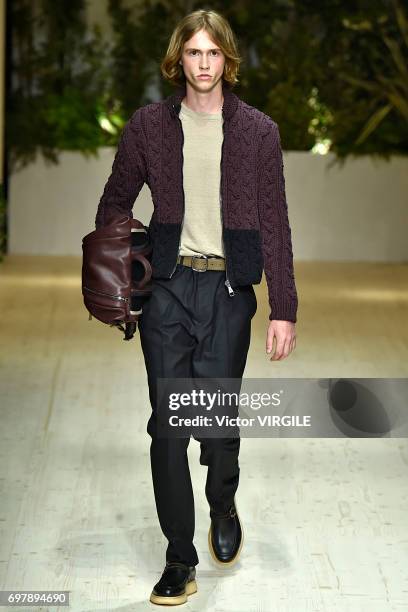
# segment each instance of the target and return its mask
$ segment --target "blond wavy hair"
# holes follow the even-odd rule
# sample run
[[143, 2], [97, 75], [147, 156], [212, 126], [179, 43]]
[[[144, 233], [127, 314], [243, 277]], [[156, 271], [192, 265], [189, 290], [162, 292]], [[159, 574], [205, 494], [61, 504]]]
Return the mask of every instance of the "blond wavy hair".
[[239, 55], [237, 42], [234, 34], [227, 20], [220, 14], [212, 10], [201, 9], [190, 13], [180, 20], [173, 32], [165, 55], [160, 65], [160, 69], [163, 77], [177, 87], [185, 84], [185, 75], [179, 61], [181, 59], [184, 45], [194, 34], [203, 29], [220, 48], [225, 56], [223, 79], [232, 87], [239, 81], [237, 77], [242, 59]]

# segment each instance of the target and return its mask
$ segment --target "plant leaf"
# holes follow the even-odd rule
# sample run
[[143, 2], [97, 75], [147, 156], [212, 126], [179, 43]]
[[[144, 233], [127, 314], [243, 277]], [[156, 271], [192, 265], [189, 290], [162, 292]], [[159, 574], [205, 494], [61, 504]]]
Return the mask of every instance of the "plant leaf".
[[367, 139], [369, 135], [373, 132], [394, 106], [390, 103], [377, 110], [369, 119], [358, 137], [355, 142], [356, 146], [360, 144]]

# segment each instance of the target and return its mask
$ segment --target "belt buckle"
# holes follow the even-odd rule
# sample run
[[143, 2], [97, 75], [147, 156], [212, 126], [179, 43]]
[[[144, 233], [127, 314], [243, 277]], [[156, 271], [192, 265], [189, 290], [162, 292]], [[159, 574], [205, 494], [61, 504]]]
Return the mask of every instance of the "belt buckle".
[[[208, 270], [208, 256], [206, 255], [196, 255], [192, 256], [191, 264], [191, 268], [195, 271], [200, 272], [204, 272]], [[206, 261], [206, 268], [204, 269], [198, 269], [194, 268], [194, 263], [193, 263], [195, 258], [199, 259], [203, 259], [203, 257]]]

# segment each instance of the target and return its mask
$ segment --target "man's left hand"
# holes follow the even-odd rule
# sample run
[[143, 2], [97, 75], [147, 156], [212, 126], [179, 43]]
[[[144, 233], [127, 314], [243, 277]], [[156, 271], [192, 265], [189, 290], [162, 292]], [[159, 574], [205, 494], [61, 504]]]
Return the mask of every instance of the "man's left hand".
[[[266, 343], [266, 350], [267, 354], [271, 354], [270, 360], [282, 360], [288, 356], [293, 351], [296, 346], [296, 338], [295, 323], [283, 320], [271, 320], [268, 327]], [[272, 349], [275, 338], [275, 349], [272, 353]]]

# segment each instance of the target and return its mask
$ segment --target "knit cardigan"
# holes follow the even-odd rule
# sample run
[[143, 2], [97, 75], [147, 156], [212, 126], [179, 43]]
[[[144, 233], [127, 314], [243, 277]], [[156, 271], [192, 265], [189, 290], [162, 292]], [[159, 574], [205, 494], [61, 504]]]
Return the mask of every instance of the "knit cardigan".
[[[221, 164], [220, 204], [223, 242], [226, 262], [226, 282], [233, 286], [260, 284], [264, 270], [267, 284], [270, 310], [269, 319], [296, 321], [298, 300], [294, 274], [292, 244], [285, 190], [284, 166], [278, 125], [267, 115], [245, 102], [236, 95], [229, 84], [223, 81], [223, 138]], [[133, 217], [132, 207], [144, 183], [150, 188], [154, 209], [149, 225], [149, 232], [153, 247], [152, 262], [153, 278], [171, 278], [176, 267], [184, 212], [183, 167], [183, 132], [179, 112], [186, 90], [185, 84], [163, 100], [147, 104], [136, 110], [123, 128], [110, 175], [100, 199], [95, 220], [96, 228], [111, 222], [119, 213]]]

